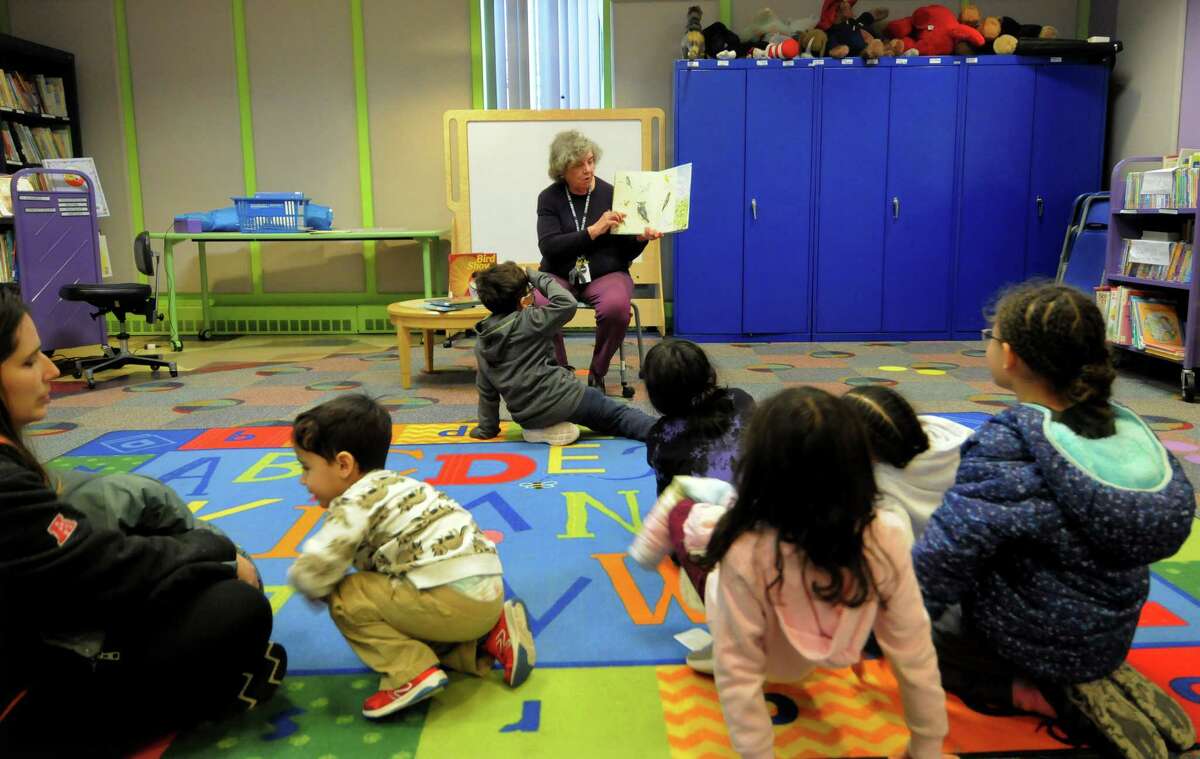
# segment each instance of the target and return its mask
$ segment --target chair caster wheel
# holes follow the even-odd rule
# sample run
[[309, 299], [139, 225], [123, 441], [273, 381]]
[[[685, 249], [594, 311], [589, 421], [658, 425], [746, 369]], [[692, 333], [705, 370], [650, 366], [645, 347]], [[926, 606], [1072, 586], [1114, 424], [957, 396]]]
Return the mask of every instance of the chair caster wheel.
[[444, 349], [448, 349], [452, 348], [452, 340], [448, 339], [441, 344]]
[[95, 389], [95, 384], [94, 375], [91, 370], [88, 370], [84, 373], [87, 385], [89, 389]]
[[178, 372], [176, 364], [172, 362], [168, 367], [170, 376], [174, 378], [174, 377], [178, 377]]
[[198, 334], [198, 339], [201, 341], [208, 341], [212, 339], [212, 333], [211, 329], [206, 328], [201, 330]]
[[151, 366], [150, 370], [153, 375], [157, 375], [158, 371], [159, 371], [160, 367], [156, 366]]
[[1196, 378], [1195, 371], [1190, 369], [1184, 369], [1181, 373], [1181, 386], [1183, 400], [1190, 403], [1195, 400], [1196, 388]]
[[634, 397], [635, 391], [633, 387], [626, 385], [622, 385], [622, 397], [629, 399]]
[[181, 352], [183, 349], [183, 344], [181, 340], [176, 340], [171, 342], [172, 352]]

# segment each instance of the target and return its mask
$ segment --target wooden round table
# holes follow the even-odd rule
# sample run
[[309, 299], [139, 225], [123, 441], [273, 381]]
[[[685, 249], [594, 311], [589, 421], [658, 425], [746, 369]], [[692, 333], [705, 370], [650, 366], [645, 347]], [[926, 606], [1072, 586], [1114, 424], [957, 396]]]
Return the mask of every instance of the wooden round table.
[[415, 299], [390, 304], [387, 309], [389, 319], [396, 328], [402, 388], [411, 388], [411, 331], [420, 330], [423, 334], [425, 361], [425, 371], [433, 372], [433, 332], [443, 329], [448, 334], [472, 328], [480, 321], [491, 314], [483, 305], [457, 311], [443, 313], [425, 309], [426, 299]]

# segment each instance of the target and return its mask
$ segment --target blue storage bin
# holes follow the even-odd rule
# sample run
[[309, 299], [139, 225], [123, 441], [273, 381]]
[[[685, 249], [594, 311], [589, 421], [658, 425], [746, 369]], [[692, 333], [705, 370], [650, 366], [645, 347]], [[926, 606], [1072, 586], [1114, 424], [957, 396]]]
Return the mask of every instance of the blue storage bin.
[[235, 204], [240, 231], [244, 233], [280, 233], [299, 232], [304, 230], [305, 213], [309, 198], [299, 192], [286, 193], [270, 192], [260, 192], [251, 197], [231, 197]]

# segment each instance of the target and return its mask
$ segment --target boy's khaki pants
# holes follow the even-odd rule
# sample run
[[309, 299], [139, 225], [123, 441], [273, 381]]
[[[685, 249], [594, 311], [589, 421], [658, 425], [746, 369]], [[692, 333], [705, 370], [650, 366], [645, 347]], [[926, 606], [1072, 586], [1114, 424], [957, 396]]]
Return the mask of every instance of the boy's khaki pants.
[[445, 585], [419, 591], [410, 581], [367, 571], [347, 575], [328, 598], [331, 617], [353, 650], [366, 665], [383, 675], [380, 682], [380, 690], [399, 688], [430, 667], [440, 663], [447, 668], [482, 677], [490, 671], [495, 659], [479, 650], [479, 640], [492, 629], [502, 615], [503, 596], [491, 601], [475, 600]]

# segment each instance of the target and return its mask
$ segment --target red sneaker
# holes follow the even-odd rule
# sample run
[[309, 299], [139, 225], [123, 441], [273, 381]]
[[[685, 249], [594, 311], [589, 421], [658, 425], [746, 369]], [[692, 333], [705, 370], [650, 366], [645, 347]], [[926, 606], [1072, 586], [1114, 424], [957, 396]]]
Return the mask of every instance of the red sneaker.
[[381, 690], [364, 700], [362, 712], [365, 717], [372, 718], [383, 717], [426, 699], [447, 685], [449, 677], [437, 666], [433, 666], [419, 674], [410, 681], [397, 689]]
[[506, 682], [513, 687], [519, 686], [528, 678], [536, 662], [536, 655], [533, 637], [528, 625], [525, 606], [520, 599], [514, 598], [505, 602], [501, 617], [485, 639], [484, 650], [502, 663]]

